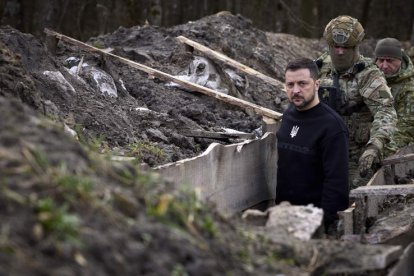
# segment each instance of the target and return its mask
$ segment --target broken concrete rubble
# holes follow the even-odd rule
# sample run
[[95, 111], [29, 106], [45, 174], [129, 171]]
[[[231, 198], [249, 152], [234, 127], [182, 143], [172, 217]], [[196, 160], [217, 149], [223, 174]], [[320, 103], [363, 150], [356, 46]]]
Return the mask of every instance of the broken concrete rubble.
[[266, 236], [271, 236], [272, 234], [279, 235], [281, 231], [286, 231], [285, 235], [290, 235], [301, 240], [310, 240], [315, 235], [316, 231], [322, 223], [323, 213], [322, 209], [310, 205], [306, 206], [292, 206], [287, 202], [286, 202], [270, 208], [263, 212], [256, 210], [247, 210], [244, 212], [242, 217], [248, 222], [252, 221], [257, 225], [262, 225], [267, 233]]
[[[279, 244], [284, 244], [293, 250], [294, 254], [307, 261], [308, 267], [319, 267], [320, 271], [324, 271], [330, 275], [336, 275], [336, 273], [343, 273], [350, 275], [361, 273], [366, 273], [366, 275], [384, 275], [382, 271], [386, 270], [391, 264], [395, 263], [403, 251], [401, 246], [377, 245], [370, 245], [344, 241], [313, 239], [322, 222], [323, 212], [321, 209], [310, 206], [293, 206], [288, 203], [284, 203], [270, 208], [264, 212], [257, 210], [248, 210], [243, 213], [243, 217], [250, 227], [247, 228], [257, 235], [261, 235]], [[326, 262], [329, 255], [330, 262]], [[378, 274], [368, 274], [370, 273], [380, 273]]]
[[385, 244], [400, 244], [404, 246], [411, 242], [413, 237], [414, 231], [414, 203], [404, 205], [399, 208], [393, 208], [393, 210], [386, 213], [386, 215], [378, 216], [374, 224], [367, 229], [367, 234], [362, 235], [362, 242], [374, 244], [378, 243]]

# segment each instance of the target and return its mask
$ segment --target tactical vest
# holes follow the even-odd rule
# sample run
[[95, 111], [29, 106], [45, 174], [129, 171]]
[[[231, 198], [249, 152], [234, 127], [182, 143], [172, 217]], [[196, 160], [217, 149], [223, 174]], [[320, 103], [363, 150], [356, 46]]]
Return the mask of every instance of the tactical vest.
[[[318, 93], [321, 101], [327, 104], [342, 116], [349, 116], [356, 112], [363, 112], [361, 111], [369, 112], [366, 107], [361, 97], [358, 97], [359, 93], [353, 93], [353, 95], [344, 89], [351, 88], [355, 75], [365, 69], [366, 63], [363, 61], [357, 63], [341, 77], [343, 82], [347, 82], [344, 85], [340, 86], [340, 77], [338, 73], [332, 70], [323, 70], [322, 67], [323, 61], [319, 58], [316, 62], [321, 73], [321, 81]], [[354, 87], [356, 90], [356, 81]]]
[[373, 118], [368, 108], [364, 102], [363, 97], [360, 93], [360, 88], [357, 79], [359, 73], [369, 66], [370, 61], [366, 59], [362, 59], [346, 72], [344, 74], [340, 75], [334, 70], [331, 67], [329, 55], [325, 55], [315, 61], [320, 71], [320, 86], [318, 92], [320, 100], [327, 104], [337, 112], [343, 119], [347, 125], [349, 130], [350, 140], [352, 147], [353, 142], [360, 145], [364, 145], [369, 141], [371, 125]]

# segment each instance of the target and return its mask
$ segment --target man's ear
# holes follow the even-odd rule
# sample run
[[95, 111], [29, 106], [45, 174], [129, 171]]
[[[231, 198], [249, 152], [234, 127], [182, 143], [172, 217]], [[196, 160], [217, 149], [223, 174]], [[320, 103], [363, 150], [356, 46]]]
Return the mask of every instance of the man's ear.
[[320, 86], [320, 80], [318, 79], [314, 81], [316, 82], [315, 83], [316, 91], [318, 91]]

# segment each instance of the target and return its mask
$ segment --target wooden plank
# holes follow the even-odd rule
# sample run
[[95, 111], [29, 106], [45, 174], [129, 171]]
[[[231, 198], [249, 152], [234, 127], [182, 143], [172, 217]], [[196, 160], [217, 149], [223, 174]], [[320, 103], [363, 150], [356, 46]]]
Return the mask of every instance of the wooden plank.
[[91, 51], [100, 53], [114, 58], [132, 67], [145, 72], [151, 76], [156, 77], [163, 80], [172, 81], [189, 90], [196, 91], [215, 98], [224, 102], [254, 111], [257, 114], [279, 120], [283, 115], [280, 113], [246, 101], [231, 96], [197, 84], [188, 81], [182, 80], [171, 75], [144, 65], [113, 54], [87, 44], [72, 38], [56, 32], [46, 28], [45, 27], [44, 32], [48, 35], [57, 37], [57, 38], [79, 46], [81, 46]]
[[365, 185], [368, 186], [384, 185], [386, 184], [384, 180], [384, 169], [382, 168], [380, 168], [371, 178], [367, 184]]
[[278, 130], [280, 127], [281, 122], [267, 117], [263, 117], [262, 120], [262, 129], [263, 133], [270, 132], [276, 134]]
[[349, 208], [343, 211], [339, 211], [338, 214], [338, 215], [340, 219], [343, 223], [343, 235], [350, 235], [354, 234], [354, 211], [355, 207], [349, 207]]
[[214, 132], [199, 130], [187, 130], [183, 132], [182, 131], [182, 135], [192, 137], [210, 138], [217, 139], [254, 139], [256, 135], [249, 133], [236, 133], [218, 132]]
[[403, 194], [405, 195], [410, 194], [414, 194], [414, 184], [404, 184], [400, 185], [382, 185], [366, 186], [362, 186], [357, 188], [353, 190], [351, 190], [350, 195], [351, 198], [361, 198], [367, 196], [377, 196], [398, 195]]
[[353, 222], [354, 220], [353, 230], [355, 234], [360, 234], [365, 233], [365, 232], [366, 226], [365, 228], [366, 222], [365, 224], [367, 217], [367, 208], [366, 204], [367, 202], [367, 198], [366, 196], [362, 196], [355, 199], [355, 206], [356, 206], [353, 213]]
[[194, 48], [211, 58], [220, 60], [226, 64], [246, 73], [253, 76], [265, 81], [266, 82], [277, 87], [282, 90], [284, 90], [284, 84], [278, 80], [270, 77], [247, 66], [232, 59], [228, 57], [223, 54], [213, 50], [205, 46], [187, 38], [183, 36], [177, 36], [177, 40]]

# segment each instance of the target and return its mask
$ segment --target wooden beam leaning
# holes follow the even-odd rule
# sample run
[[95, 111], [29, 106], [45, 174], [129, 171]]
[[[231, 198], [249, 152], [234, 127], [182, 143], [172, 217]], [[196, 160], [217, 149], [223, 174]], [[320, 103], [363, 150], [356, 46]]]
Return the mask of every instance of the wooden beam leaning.
[[212, 132], [201, 130], [186, 130], [182, 132], [181, 132], [184, 136], [195, 137], [207, 138], [218, 139], [254, 139], [255, 135], [251, 133], [237, 133], [217, 132]]
[[246, 73], [253, 76], [263, 80], [268, 83], [277, 87], [282, 90], [284, 90], [284, 86], [283, 83], [276, 79], [270, 77], [251, 68], [232, 59], [228, 57], [223, 54], [213, 50], [205, 46], [187, 38], [183, 36], [178, 36], [176, 39], [181, 42], [194, 48], [205, 54], [209, 57], [214, 59], [218, 59], [226, 64]]
[[281, 120], [282, 114], [278, 112], [263, 107], [228, 95], [199, 85], [188, 81], [182, 80], [171, 75], [147, 66], [113, 54], [87, 44], [72, 38], [56, 32], [52, 30], [45, 28], [44, 31], [47, 35], [54, 36], [59, 39], [77, 45], [81, 46], [95, 52], [98, 52], [105, 55], [110, 56], [132, 67], [145, 72], [152, 76], [156, 77], [163, 80], [172, 81], [187, 89], [205, 94], [225, 102], [244, 108], [249, 109], [253, 111], [257, 114], [278, 120]]

